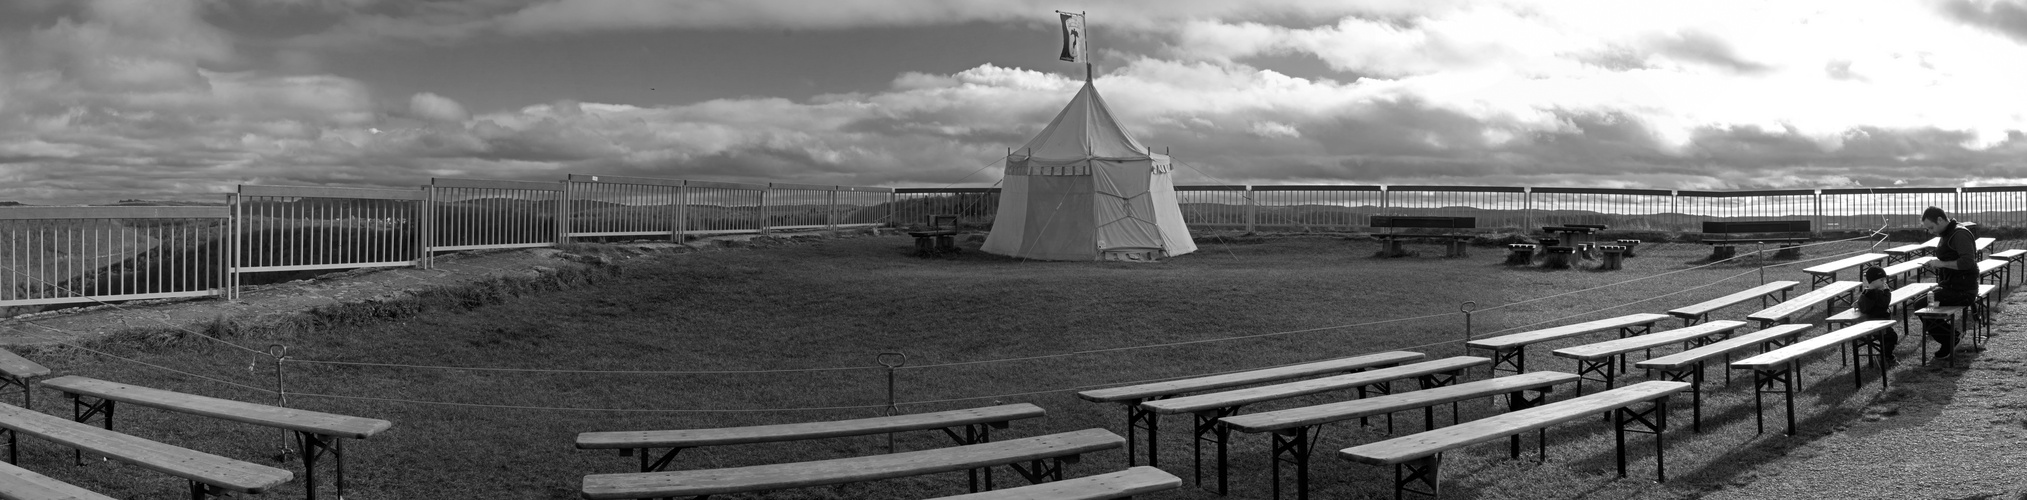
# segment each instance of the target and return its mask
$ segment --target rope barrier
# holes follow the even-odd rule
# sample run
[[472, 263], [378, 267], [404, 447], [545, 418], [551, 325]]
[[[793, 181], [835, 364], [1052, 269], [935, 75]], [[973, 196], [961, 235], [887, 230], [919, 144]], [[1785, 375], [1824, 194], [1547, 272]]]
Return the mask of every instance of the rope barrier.
[[876, 366], [793, 369], [744, 370], [700, 370], [686, 371], [664, 370], [584, 370], [450, 366], [336, 361], [290, 358], [288, 362], [333, 365], [385, 367], [396, 368], [454, 370], [461, 371], [514, 372], [539, 373], [595, 374], [659, 375], [701, 375], [823, 372], [872, 370], [882, 369]]
[[[79, 294], [73, 290], [32, 275], [21, 272], [11, 266], [0, 266], [15, 274], [27, 277], [63, 292], [82, 297], [100, 305], [108, 306], [123, 312], [131, 312], [131, 310], [115, 304], [105, 302], [89, 295]], [[185, 328], [181, 326], [171, 324], [164, 320], [148, 317], [148, 318], [170, 328], [211, 340], [255, 354], [266, 354], [265, 352], [244, 346]]]

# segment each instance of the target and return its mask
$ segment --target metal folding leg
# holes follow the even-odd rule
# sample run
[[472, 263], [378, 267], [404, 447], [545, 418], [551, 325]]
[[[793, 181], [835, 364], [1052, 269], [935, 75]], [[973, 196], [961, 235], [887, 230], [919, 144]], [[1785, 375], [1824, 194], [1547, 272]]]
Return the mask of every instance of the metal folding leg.
[[1705, 366], [1703, 362], [1699, 360], [1695, 365], [1659, 371], [1664, 380], [1674, 381], [1689, 382], [1692, 395], [1692, 428], [1694, 433], [1700, 433], [1700, 386], [1704, 377]]
[[[1424, 375], [1417, 378], [1421, 390], [1426, 390], [1451, 385], [1455, 383], [1465, 375], [1462, 369], [1448, 373]], [[1434, 406], [1424, 407], [1425, 415], [1425, 430], [1435, 429], [1433, 413]], [[1452, 402], [1453, 426], [1459, 422], [1458, 408], [1458, 402]]]
[[1281, 464], [1285, 462], [1296, 468], [1297, 482], [1297, 500], [1307, 500], [1308, 496], [1309, 458], [1315, 442], [1320, 436], [1320, 426], [1305, 426], [1276, 432], [1272, 434], [1272, 460], [1271, 464], [1273, 483], [1272, 487], [1273, 497], [1279, 500], [1281, 489]]
[[[1395, 500], [1403, 498], [1403, 492], [1411, 492], [1436, 497], [1440, 494], [1439, 471], [1442, 458], [1442, 453], [1395, 465], [1394, 494]], [[1417, 490], [1409, 488], [1412, 483], [1421, 483], [1427, 487], [1426, 491]]]
[[[1778, 368], [1762, 369], [1755, 369], [1755, 386], [1756, 432], [1764, 434], [1762, 394], [1770, 393], [1782, 394], [1786, 403], [1788, 428], [1786, 433], [1792, 436], [1794, 429], [1794, 409], [1793, 400], [1795, 363], [1791, 362]], [[1781, 386], [1777, 391], [1774, 387], [1777, 383]]]
[[[1237, 413], [1243, 405], [1225, 408], [1195, 412], [1194, 440], [1195, 485], [1202, 486], [1202, 444], [1207, 441], [1215, 441], [1217, 448], [1217, 457], [1218, 475], [1217, 479], [1219, 495], [1224, 495], [1228, 492], [1227, 455], [1230, 430], [1220, 419]], [[1206, 434], [1213, 436], [1206, 439]]]
[[[1551, 386], [1542, 388], [1511, 392], [1507, 394], [1509, 412], [1519, 411], [1547, 404]], [[1510, 458], [1518, 459], [1520, 452], [1520, 433], [1509, 436]], [[1538, 429], [1538, 450], [1541, 460], [1545, 462], [1546, 428]], [[1534, 393], [1534, 397], [1527, 397], [1529, 392]]]
[[[1636, 411], [1629, 407], [1618, 408], [1614, 412], [1618, 417], [1615, 427], [1617, 468], [1619, 477], [1626, 478], [1625, 434], [1629, 432], [1654, 434], [1656, 440], [1657, 482], [1665, 482], [1665, 447], [1664, 432], [1666, 428], [1667, 396], [1663, 396], [1654, 400], [1646, 411]], [[1630, 428], [1629, 424], [1639, 424]]]
[[[1376, 393], [1380, 395], [1391, 395], [1391, 381], [1381, 381], [1376, 383], [1359, 386], [1357, 390], [1360, 400], [1369, 397], [1369, 393]], [[1387, 421], [1387, 434], [1392, 434], [1394, 426], [1393, 416], [1391, 412], [1386, 415]], [[1368, 417], [1361, 416], [1359, 425], [1364, 426], [1368, 425]]]
[[[1613, 388], [1616, 375], [1617, 360], [1624, 356], [1611, 356], [1598, 360], [1578, 360], [1579, 366], [1579, 379], [1577, 383], [1577, 396], [1582, 394], [1584, 380], [1596, 380], [1605, 384], [1608, 390]], [[1589, 378], [1585, 375], [1598, 374], [1601, 378], [1595, 379]]]
[[[1622, 339], [1633, 336], [1645, 335], [1652, 332], [1652, 323], [1642, 325], [1621, 327], [1619, 333], [1619, 338]], [[1625, 356], [1617, 356], [1619, 363], [1619, 372], [1627, 372]], [[1651, 358], [1651, 349], [1649, 349], [1648, 354]]]
[[[92, 416], [103, 415], [103, 428], [109, 431], [113, 429], [113, 417], [117, 401], [106, 399], [99, 399], [95, 402], [86, 402], [87, 397], [79, 394], [71, 393], [66, 393], [73, 400], [73, 421], [81, 423], [88, 423]], [[83, 466], [82, 450], [74, 450], [74, 457], [76, 465]]]
[[1031, 484], [1038, 484], [1052, 480], [1059, 481], [1063, 479], [1063, 464], [1068, 463], [1076, 463], [1081, 458], [1077, 454], [1051, 459], [1034, 459], [1029, 462], [1029, 466], [1024, 468], [1019, 462], [1007, 464]]
[[1489, 370], [1491, 376], [1496, 377], [1502, 366], [1506, 366], [1508, 370], [1517, 374], [1525, 372], [1525, 358], [1526, 348], [1522, 346], [1509, 351], [1503, 350], [1494, 350], [1491, 357], [1493, 361]]
[[[344, 483], [342, 438], [328, 437], [300, 431], [295, 431], [299, 447], [301, 451], [305, 474], [304, 484], [307, 500], [315, 500], [317, 496], [317, 463], [319, 458], [326, 453], [331, 455], [335, 471], [335, 485], [338, 498], [343, 499]], [[670, 459], [675, 455], [673, 451], [669, 455]]]
[[1135, 465], [1136, 447], [1135, 433], [1137, 429], [1145, 429], [1147, 436], [1147, 456], [1150, 466], [1158, 467], [1157, 443], [1159, 415], [1153, 411], [1141, 408], [1141, 402], [1164, 399], [1165, 397], [1144, 399], [1125, 402], [1127, 417], [1127, 454], [1129, 467]]
[[[943, 432], [954, 440], [960, 446], [986, 443], [990, 442], [990, 431], [992, 427], [1005, 428], [1011, 423], [1003, 421], [999, 422], [968, 424], [964, 426], [964, 434], [960, 435], [951, 427], [941, 428]], [[985, 490], [993, 490], [993, 482], [992, 469], [988, 467], [969, 469], [967, 473], [970, 487], [972, 492], [979, 492], [979, 474], [983, 472], [985, 484]]]

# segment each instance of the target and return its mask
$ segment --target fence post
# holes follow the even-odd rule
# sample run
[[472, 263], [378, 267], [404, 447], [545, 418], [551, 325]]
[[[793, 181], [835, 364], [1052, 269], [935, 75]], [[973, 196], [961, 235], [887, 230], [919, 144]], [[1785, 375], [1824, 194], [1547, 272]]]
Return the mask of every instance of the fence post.
[[561, 182], [560, 189], [557, 196], [558, 204], [555, 223], [558, 231], [556, 242], [557, 246], [568, 244], [570, 231], [569, 227], [570, 207], [570, 189], [571, 183], [566, 179]]
[[240, 196], [236, 193], [228, 193], [228, 203], [231, 208], [220, 248], [222, 249], [223, 274], [220, 278], [221, 291], [229, 302], [235, 302], [240, 298], [237, 281], [239, 269], [242, 265], [240, 242], [240, 224], [243, 219], [243, 210]]
[[1826, 220], [1824, 211], [1822, 194], [1820, 189], [1812, 190], [1813, 194], [1815, 213], [1815, 220], [1813, 226], [1812, 237], [1820, 237]]
[[1523, 225], [1520, 231], [1524, 234], [1529, 233], [1531, 228], [1535, 226], [1534, 221], [1534, 215], [1532, 191], [1532, 187], [1523, 187]]
[[[879, 353], [876, 357], [876, 362], [886, 368], [887, 380], [887, 405], [884, 411], [884, 416], [891, 416], [899, 413], [895, 403], [895, 369], [905, 365], [906, 357], [905, 353], [897, 351]], [[887, 435], [888, 453], [894, 453], [893, 435], [890, 431]]]
[[828, 230], [836, 230], [837, 223], [838, 203], [840, 192], [843, 186], [834, 186], [830, 192], [827, 219], [826, 225]]
[[1245, 185], [1243, 193], [1246, 201], [1245, 216], [1245, 233], [1250, 234], [1255, 232], [1257, 216], [1257, 192], [1252, 190], [1250, 185]]
[[425, 269], [433, 269], [433, 258], [435, 242], [437, 215], [437, 192], [433, 184], [420, 186], [425, 193], [421, 211], [423, 220], [420, 229], [421, 233], [417, 239], [420, 248]]
[[759, 192], [759, 232], [764, 235], [768, 233], [769, 221], [768, 217], [769, 213], [769, 195], [772, 191], [772, 183], [767, 183]]

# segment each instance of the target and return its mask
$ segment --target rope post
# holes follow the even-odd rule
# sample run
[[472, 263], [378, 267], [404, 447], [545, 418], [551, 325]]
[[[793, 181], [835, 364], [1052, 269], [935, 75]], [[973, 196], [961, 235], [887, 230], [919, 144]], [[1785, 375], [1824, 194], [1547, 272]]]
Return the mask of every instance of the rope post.
[[1766, 285], [1765, 271], [1767, 264], [1764, 253], [1764, 244], [1757, 245], [1758, 263], [1759, 285]]
[[[275, 359], [275, 379], [277, 398], [276, 407], [286, 407], [286, 393], [283, 364], [287, 357], [287, 346], [280, 344], [271, 344], [266, 352]], [[294, 452], [290, 447], [290, 430], [281, 430], [281, 453], [276, 458], [276, 462], [285, 462], [289, 457], [294, 456]]]
[[1464, 313], [1465, 321], [1465, 333], [1464, 340], [1468, 342], [1473, 339], [1473, 332], [1472, 313], [1476, 310], [1476, 305], [1475, 301], [1466, 301], [1460, 304], [1460, 312]]
[[[876, 362], [885, 367], [887, 376], [887, 405], [883, 412], [883, 416], [891, 416], [898, 413], [895, 402], [895, 369], [904, 365], [906, 361], [906, 355], [902, 352], [895, 351], [893, 352], [882, 352], [876, 356]], [[894, 453], [895, 447], [893, 440], [893, 433], [889, 432], [887, 436], [887, 443], [888, 453]]]

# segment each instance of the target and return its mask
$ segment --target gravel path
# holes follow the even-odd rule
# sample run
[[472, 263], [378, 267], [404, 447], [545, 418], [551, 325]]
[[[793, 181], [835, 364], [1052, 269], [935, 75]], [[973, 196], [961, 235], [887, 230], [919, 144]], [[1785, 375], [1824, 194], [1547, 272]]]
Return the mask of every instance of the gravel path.
[[[2027, 308], [2020, 307], [2022, 297], [2007, 297], [1985, 351], [1960, 355], [1959, 368], [1918, 367], [1909, 362], [1891, 373], [1893, 388], [1864, 407], [1864, 417], [1794, 450], [1789, 456], [1756, 472], [1750, 482], [1708, 494], [1709, 499], [1834, 498], [1955, 499], [2027, 499], [2027, 388]], [[1913, 338], [1905, 338], [1903, 345], [1912, 349]]]

